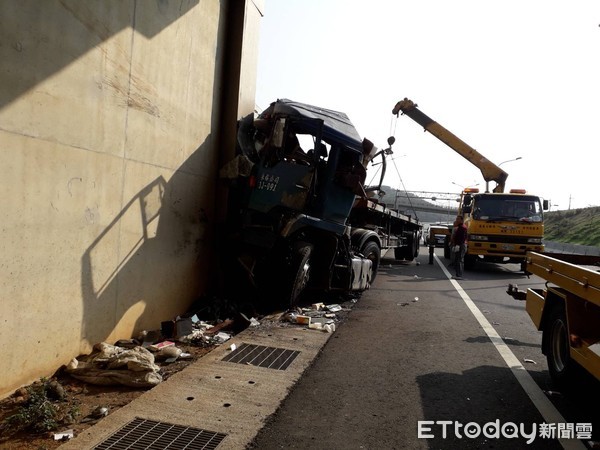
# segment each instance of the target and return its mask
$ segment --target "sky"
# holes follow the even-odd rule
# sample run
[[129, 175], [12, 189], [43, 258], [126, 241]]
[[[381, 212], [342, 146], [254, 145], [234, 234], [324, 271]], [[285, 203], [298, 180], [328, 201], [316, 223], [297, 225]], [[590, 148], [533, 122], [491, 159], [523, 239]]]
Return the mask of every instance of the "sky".
[[[506, 189], [520, 188], [549, 200], [553, 211], [600, 205], [600, 68], [600, 0], [426, 0], [265, 0], [264, 15], [261, 19], [256, 104], [261, 110], [280, 97], [345, 112], [362, 136], [384, 149], [388, 135], [396, 138], [384, 184], [409, 191], [443, 193], [461, 191], [461, 187], [476, 186], [485, 191], [485, 183], [478, 169], [407, 116], [394, 117], [391, 112], [396, 102], [406, 97], [418, 104], [419, 109], [508, 173]], [[368, 169], [368, 183], [374, 169]]]

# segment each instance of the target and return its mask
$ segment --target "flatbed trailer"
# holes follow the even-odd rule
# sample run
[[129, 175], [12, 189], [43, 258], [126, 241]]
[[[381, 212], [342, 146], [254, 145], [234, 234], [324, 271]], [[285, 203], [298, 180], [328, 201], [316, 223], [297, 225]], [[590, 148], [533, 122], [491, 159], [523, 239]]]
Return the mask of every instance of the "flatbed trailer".
[[546, 280], [545, 289], [529, 289], [525, 292], [510, 284], [507, 293], [517, 299], [526, 301], [526, 310], [537, 329], [543, 331], [542, 352], [547, 357], [549, 370], [552, 379], [558, 386], [564, 386], [573, 381], [578, 371], [585, 370], [600, 381], [600, 274], [597, 270], [600, 263], [600, 257], [587, 255], [527, 252], [525, 271]]
[[349, 215], [348, 222], [353, 228], [358, 228], [375, 230], [379, 236], [382, 251], [393, 248], [395, 259], [413, 260], [419, 253], [419, 244], [422, 232], [422, 225], [410, 216], [405, 215], [398, 212], [372, 200], [363, 198], [357, 198], [354, 203]]

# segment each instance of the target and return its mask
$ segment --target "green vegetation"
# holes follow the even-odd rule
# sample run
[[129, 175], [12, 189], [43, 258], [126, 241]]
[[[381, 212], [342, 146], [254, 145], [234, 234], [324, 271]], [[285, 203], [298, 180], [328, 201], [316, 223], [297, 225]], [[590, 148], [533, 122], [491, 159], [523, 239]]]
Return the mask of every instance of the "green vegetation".
[[583, 245], [592, 246], [600, 246], [600, 207], [592, 207], [588, 208], [559, 211], [545, 212], [545, 239], [551, 241]]
[[24, 389], [24, 396], [20, 403], [12, 414], [5, 419], [1, 427], [9, 433], [15, 433], [21, 431], [29, 431], [38, 433], [56, 430], [61, 426], [72, 422], [73, 418], [79, 415], [78, 406], [69, 405], [60, 398], [64, 396], [64, 392], [57, 396], [57, 385], [62, 392], [62, 388], [54, 381], [43, 378], [40, 381], [29, 386]]

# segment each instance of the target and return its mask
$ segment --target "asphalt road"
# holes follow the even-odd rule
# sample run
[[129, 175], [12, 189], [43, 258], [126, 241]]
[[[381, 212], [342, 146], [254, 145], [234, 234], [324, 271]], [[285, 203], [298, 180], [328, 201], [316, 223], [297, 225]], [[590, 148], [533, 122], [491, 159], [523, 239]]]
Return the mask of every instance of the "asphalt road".
[[[586, 423], [592, 424], [594, 440], [600, 430], [600, 415], [593, 407], [598, 404], [598, 383], [587, 378], [571, 392], [559, 392], [551, 386], [544, 357], [541, 353], [541, 333], [534, 329], [522, 303], [505, 294], [508, 283], [518, 284], [520, 288], [544, 285], [540, 279], [523, 275], [517, 265], [483, 265], [465, 273], [465, 281], [449, 280], [450, 273], [439, 265], [446, 263], [439, 248], [433, 265], [428, 264], [428, 250], [422, 246], [419, 263], [401, 264], [393, 260], [384, 260], [372, 288], [364, 294], [327, 344], [313, 366], [306, 371], [277, 412], [257, 435], [252, 448], [265, 449], [287, 448], [318, 449], [443, 449], [471, 448], [516, 449], [589, 448], [589, 439], [564, 441], [542, 437], [541, 431], [544, 421], [568, 429]], [[522, 428], [515, 431], [510, 424]]]

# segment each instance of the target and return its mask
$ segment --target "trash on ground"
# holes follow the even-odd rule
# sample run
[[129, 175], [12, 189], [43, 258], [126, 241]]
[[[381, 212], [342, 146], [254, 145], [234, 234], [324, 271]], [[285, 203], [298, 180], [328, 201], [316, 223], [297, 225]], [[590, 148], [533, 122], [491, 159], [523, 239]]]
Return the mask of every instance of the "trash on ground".
[[225, 342], [230, 339], [231, 339], [231, 335], [227, 333], [223, 332], [220, 332], [215, 335], [215, 339], [216, 341], [221, 343]]
[[544, 391], [544, 392], [547, 396], [554, 397], [561, 397], [564, 395], [560, 392], [556, 391], [552, 391], [548, 390], [550, 391]]
[[109, 412], [109, 408], [104, 406], [100, 406], [96, 408], [87, 416], [85, 417], [81, 420], [81, 423], [84, 423], [96, 421], [100, 420], [102, 418], [107, 416]]
[[534, 360], [530, 359], [524, 359], [525, 364], [526, 363], [537, 364]]
[[296, 315], [296, 323], [300, 324], [309, 325], [310, 325], [311, 321], [311, 317], [306, 315]]
[[236, 344], [231, 344], [230, 346], [230, 350], [233, 351], [235, 351], [237, 348]]
[[150, 345], [149, 348], [151, 350], [158, 351], [166, 347], [175, 346], [175, 343], [171, 341], [163, 341], [158, 343]]
[[91, 384], [102, 385], [124, 385], [132, 387], [148, 388], [153, 387], [162, 382], [162, 377], [159, 373], [160, 367], [155, 364], [154, 355], [146, 348], [139, 346], [132, 349], [126, 349], [105, 343], [99, 343], [94, 346], [94, 352], [89, 355], [72, 359], [65, 369], [67, 373], [75, 378]]
[[74, 431], [73, 429], [69, 429], [61, 432], [53, 433], [54, 440], [57, 441], [63, 441], [71, 439], [74, 437]]
[[338, 312], [342, 310], [342, 307], [338, 304], [332, 304], [330, 305], [326, 305], [326, 308], [331, 312]]
[[415, 297], [413, 300], [413, 302], [418, 302], [419, 301], [419, 297]]
[[162, 358], [169, 359], [173, 358], [177, 359], [182, 353], [181, 349], [175, 346], [168, 346], [162, 348], [157, 352], [155, 356], [158, 358]]

